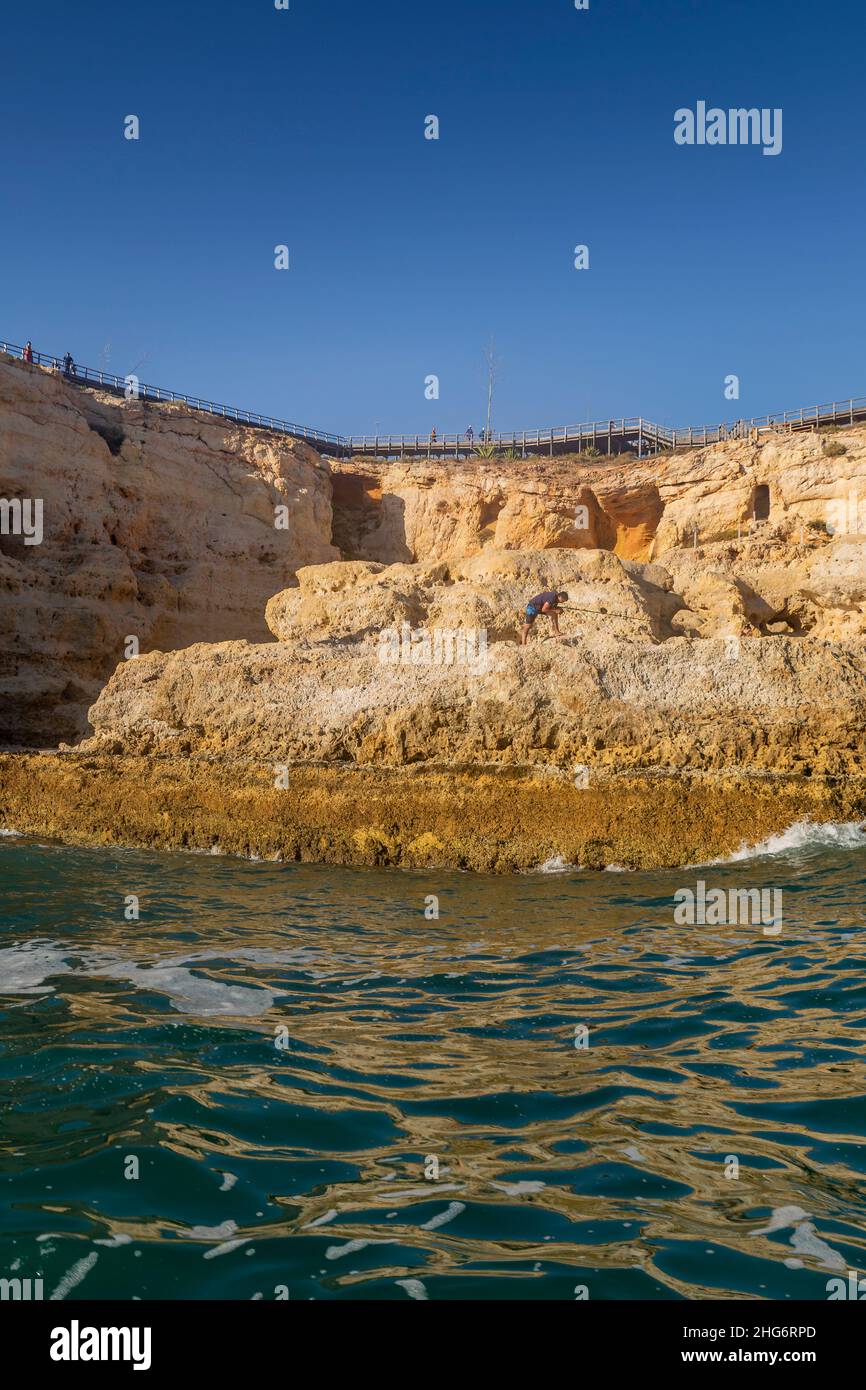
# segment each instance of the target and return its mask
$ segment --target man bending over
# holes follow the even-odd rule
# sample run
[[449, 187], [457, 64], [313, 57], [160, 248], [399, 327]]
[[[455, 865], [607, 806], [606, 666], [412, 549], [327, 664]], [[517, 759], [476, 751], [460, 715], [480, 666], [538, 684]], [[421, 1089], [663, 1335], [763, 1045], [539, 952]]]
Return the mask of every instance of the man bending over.
[[520, 636], [520, 644], [525, 646], [532, 626], [539, 615], [543, 614], [549, 616], [554, 634], [559, 637], [558, 614], [560, 604], [568, 600], [567, 592], [544, 591], [531, 599], [526, 607], [524, 624]]

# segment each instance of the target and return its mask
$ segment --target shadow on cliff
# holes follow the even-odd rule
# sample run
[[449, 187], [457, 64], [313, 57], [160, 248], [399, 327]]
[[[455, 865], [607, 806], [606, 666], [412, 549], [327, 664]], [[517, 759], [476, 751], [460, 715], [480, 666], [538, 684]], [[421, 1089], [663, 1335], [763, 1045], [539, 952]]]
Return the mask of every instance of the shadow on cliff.
[[332, 475], [332, 544], [336, 546], [345, 560], [368, 559], [380, 560], [385, 563], [412, 563], [415, 557], [406, 540], [405, 501], [397, 494], [383, 494], [380, 479], [372, 474], [344, 474], [335, 471]]

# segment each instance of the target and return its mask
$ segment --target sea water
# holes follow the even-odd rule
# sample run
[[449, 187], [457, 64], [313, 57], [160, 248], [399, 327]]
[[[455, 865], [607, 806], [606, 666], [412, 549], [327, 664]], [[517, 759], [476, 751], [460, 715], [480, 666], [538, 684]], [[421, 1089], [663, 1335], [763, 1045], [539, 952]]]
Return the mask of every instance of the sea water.
[[[439, 1299], [827, 1298], [829, 1281], [866, 1269], [866, 963], [864, 957], [866, 839], [856, 826], [799, 827], [726, 863], [664, 873], [588, 873], [560, 864], [513, 878], [247, 862], [218, 857], [49, 846], [7, 834], [0, 841], [0, 1035], [0, 1280], [28, 1280], [48, 1298]], [[674, 895], [703, 879], [710, 888], [782, 891], [783, 930], [769, 936], [759, 924], [677, 925]]]

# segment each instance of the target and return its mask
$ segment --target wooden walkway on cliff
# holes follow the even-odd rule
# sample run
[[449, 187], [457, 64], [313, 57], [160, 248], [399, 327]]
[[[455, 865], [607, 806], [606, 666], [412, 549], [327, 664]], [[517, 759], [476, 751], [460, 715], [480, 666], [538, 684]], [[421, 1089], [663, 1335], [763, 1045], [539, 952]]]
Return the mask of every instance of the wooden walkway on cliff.
[[[464, 458], [494, 454], [519, 457], [581, 453], [591, 449], [598, 454], [613, 455], [631, 452], [640, 458], [683, 448], [697, 448], [733, 439], [758, 439], [764, 433], [802, 431], [866, 421], [866, 396], [726, 423], [680, 428], [667, 427], [637, 416], [553, 428], [491, 433], [489, 437], [447, 433], [434, 439], [431, 434], [342, 436], [140, 382], [137, 378], [121, 376], [76, 364], [70, 383], [128, 397], [132, 391], [137, 399], [167, 403], [172, 401], [246, 426], [279, 432], [306, 442], [321, 453], [332, 457], [411, 458]], [[62, 371], [62, 357], [33, 351], [34, 365]], [[0, 341], [0, 352], [20, 359], [24, 355], [22, 346]]]

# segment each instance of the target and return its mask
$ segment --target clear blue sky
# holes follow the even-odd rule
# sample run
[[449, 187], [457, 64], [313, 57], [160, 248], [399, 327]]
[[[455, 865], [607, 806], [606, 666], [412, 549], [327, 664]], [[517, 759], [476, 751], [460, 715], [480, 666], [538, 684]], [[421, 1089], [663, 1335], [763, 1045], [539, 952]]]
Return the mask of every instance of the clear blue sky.
[[[73, 4], [49, 1], [3, 9], [2, 336], [121, 373], [136, 369], [143, 380], [340, 432], [478, 429], [484, 413], [482, 350], [492, 337], [500, 360], [495, 426], [523, 428], [633, 413], [679, 424], [729, 419], [866, 391], [863, 0], [724, 0], [592, 0], [584, 13], [569, 0], [297, 0], [283, 13], [269, 0]], [[782, 107], [784, 147], [775, 159], [755, 147], [679, 147], [673, 141], [674, 111], [702, 99], [718, 107]], [[434, 372], [442, 380], [440, 401], [424, 400], [424, 378]], [[573, 270], [575, 244], [590, 246], [590, 270]], [[739, 403], [722, 397], [729, 372], [742, 379]], [[140, 141], [122, 138], [127, 114], [141, 117]], [[441, 119], [439, 142], [422, 138], [427, 114]], [[278, 243], [290, 247], [291, 270], [272, 268]]]

